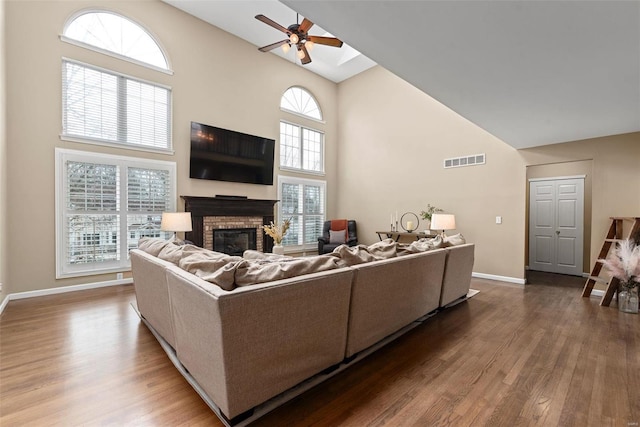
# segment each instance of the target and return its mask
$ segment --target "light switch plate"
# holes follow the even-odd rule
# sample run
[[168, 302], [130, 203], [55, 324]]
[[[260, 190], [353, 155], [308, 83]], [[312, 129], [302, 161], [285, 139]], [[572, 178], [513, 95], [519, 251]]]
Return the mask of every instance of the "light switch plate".
[[502, 217], [500, 216], [496, 216], [496, 224], [502, 224]]

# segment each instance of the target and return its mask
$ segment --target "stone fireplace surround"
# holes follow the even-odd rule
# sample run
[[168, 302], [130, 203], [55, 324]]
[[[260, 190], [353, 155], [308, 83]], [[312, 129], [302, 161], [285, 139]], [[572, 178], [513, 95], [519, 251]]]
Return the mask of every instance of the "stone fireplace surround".
[[185, 202], [185, 212], [191, 212], [192, 218], [192, 231], [186, 233], [185, 238], [198, 246], [213, 250], [213, 229], [257, 228], [257, 242], [258, 250], [265, 252], [271, 252], [273, 245], [273, 240], [262, 229], [262, 225], [269, 225], [274, 219], [274, 206], [277, 200], [250, 199], [240, 196], [225, 196], [217, 195], [213, 197], [180, 196]]

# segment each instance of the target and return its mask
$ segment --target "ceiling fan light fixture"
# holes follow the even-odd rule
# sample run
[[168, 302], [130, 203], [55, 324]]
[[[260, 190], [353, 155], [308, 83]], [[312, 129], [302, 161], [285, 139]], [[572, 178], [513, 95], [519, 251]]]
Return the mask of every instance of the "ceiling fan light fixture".
[[305, 45], [306, 49], [309, 51], [313, 50], [315, 43], [309, 40], [307, 40], [304, 45]]
[[291, 43], [293, 44], [297, 44], [299, 42], [299, 38], [297, 34], [293, 33], [292, 33], [289, 38]]
[[291, 46], [289, 43], [286, 43], [282, 45], [282, 49], [285, 54], [290, 50]]
[[303, 59], [305, 56], [305, 54], [303, 50], [302, 49], [298, 49], [297, 54], [297, 55], [299, 59]]

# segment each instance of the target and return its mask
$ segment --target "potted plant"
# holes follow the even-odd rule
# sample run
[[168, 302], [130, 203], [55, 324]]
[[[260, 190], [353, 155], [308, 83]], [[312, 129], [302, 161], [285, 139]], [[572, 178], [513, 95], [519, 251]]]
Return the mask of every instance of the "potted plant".
[[429, 230], [432, 217], [433, 214], [436, 213], [443, 212], [443, 209], [438, 208], [429, 204], [428, 203], [426, 210], [422, 210], [420, 213], [421, 218], [426, 221], [426, 225], [427, 225], [426, 229]]
[[291, 219], [287, 219], [282, 222], [282, 224], [275, 225], [273, 221], [271, 221], [270, 225], [263, 225], [263, 228], [266, 234], [273, 238], [275, 244], [273, 248], [272, 253], [281, 255], [284, 253], [284, 249], [282, 245], [282, 241], [287, 232], [289, 228], [291, 223]]
[[619, 310], [632, 313], [638, 313], [639, 306], [638, 295], [638, 289], [640, 278], [640, 245], [637, 245], [627, 239], [619, 243], [615, 250], [608, 256], [606, 260], [600, 260], [609, 272], [620, 281], [618, 292], [618, 302]]

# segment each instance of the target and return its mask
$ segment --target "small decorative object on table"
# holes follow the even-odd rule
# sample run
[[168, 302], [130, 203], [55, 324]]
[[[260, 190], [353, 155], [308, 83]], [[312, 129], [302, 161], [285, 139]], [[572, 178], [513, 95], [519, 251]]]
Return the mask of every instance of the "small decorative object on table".
[[[415, 213], [411, 212], [407, 212], [402, 215], [402, 216], [400, 220], [400, 225], [406, 232], [410, 233], [417, 229], [419, 222], [418, 216]], [[410, 218], [412, 217], [415, 218], [415, 221], [411, 220], [404, 221], [405, 217]]]
[[428, 203], [427, 208], [427, 209], [420, 212], [420, 216], [426, 221], [426, 229], [429, 230], [430, 228], [430, 224], [432, 217], [433, 214], [436, 213], [443, 212], [443, 209], [438, 208], [429, 204]]
[[612, 274], [616, 278], [620, 281], [618, 291], [618, 306], [620, 311], [631, 313], [638, 313], [639, 308], [638, 289], [640, 278], [640, 245], [636, 245], [629, 240], [624, 240], [618, 244], [617, 248], [613, 252], [606, 260], [602, 260], [603, 264]]
[[281, 255], [284, 254], [284, 249], [282, 245], [282, 241], [288, 230], [290, 226], [291, 221], [292, 220], [288, 219], [283, 221], [283, 223], [279, 225], [274, 224], [273, 220], [268, 226], [263, 224], [263, 228], [266, 234], [273, 238], [275, 244], [272, 250], [272, 253]]

